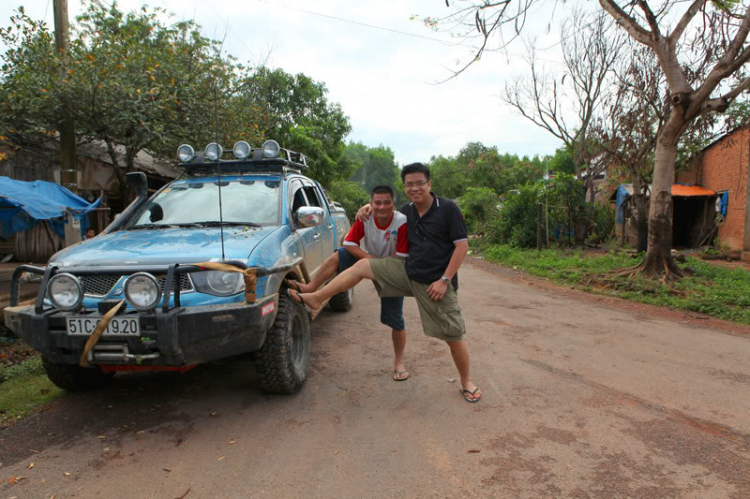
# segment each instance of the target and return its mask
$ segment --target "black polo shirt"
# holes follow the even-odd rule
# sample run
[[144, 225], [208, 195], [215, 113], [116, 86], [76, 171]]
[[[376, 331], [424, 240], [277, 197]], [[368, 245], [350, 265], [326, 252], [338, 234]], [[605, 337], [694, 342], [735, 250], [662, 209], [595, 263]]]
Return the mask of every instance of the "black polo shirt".
[[[451, 200], [437, 196], [432, 193], [433, 203], [426, 213], [421, 218], [415, 203], [408, 203], [401, 207], [399, 211], [407, 216], [407, 226], [409, 245], [409, 255], [406, 260], [405, 266], [408, 277], [416, 282], [428, 285], [438, 280], [443, 276], [453, 254], [456, 242], [467, 240], [467, 232], [463, 217], [457, 205]], [[455, 289], [458, 289], [457, 273], [452, 280]]]

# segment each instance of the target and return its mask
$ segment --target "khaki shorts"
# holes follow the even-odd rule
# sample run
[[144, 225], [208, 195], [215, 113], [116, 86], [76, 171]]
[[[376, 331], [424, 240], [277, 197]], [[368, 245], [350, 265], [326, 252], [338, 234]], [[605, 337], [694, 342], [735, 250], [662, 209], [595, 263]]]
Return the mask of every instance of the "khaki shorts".
[[464, 340], [465, 326], [457, 299], [457, 294], [452, 284], [448, 284], [446, 293], [441, 300], [435, 301], [430, 298], [427, 292], [429, 285], [418, 283], [409, 279], [405, 270], [405, 260], [399, 258], [389, 257], [389, 258], [369, 260], [379, 293], [381, 297], [412, 296], [416, 299], [424, 332], [428, 336], [451, 342]]

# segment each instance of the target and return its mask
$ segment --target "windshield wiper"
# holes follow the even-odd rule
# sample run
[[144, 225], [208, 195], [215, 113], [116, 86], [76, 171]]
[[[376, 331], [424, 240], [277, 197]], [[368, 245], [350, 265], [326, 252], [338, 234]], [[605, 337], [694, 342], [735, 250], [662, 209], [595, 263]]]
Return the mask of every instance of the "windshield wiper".
[[257, 227], [261, 227], [261, 225], [256, 223], [250, 222], [246, 222], [226, 221], [222, 222], [216, 221], [203, 221], [201, 222], [197, 222], [181, 224], [177, 224], [178, 226], [183, 227], [219, 227], [220, 225], [227, 226], [242, 226]]
[[175, 225], [165, 224], [156, 224], [152, 223], [150, 224], [141, 224], [133, 226], [126, 228], [126, 230], [153, 230], [169, 228], [173, 228]]

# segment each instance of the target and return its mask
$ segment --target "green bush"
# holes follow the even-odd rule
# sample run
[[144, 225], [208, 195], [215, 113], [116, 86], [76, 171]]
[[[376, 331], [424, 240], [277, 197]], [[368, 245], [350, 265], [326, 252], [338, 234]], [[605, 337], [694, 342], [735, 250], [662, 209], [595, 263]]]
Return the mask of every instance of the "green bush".
[[608, 204], [598, 203], [594, 203], [593, 208], [593, 223], [594, 233], [590, 236], [590, 240], [595, 243], [603, 243], [610, 239], [615, 226], [616, 214], [615, 207]]
[[490, 243], [495, 244], [505, 244], [519, 248], [529, 248], [536, 247], [537, 229], [537, 205], [540, 201], [541, 187], [537, 185], [528, 185], [522, 187], [515, 192], [509, 193], [504, 196], [498, 217], [494, 222], [488, 223], [488, 228], [486, 234]]
[[497, 218], [498, 211], [497, 206], [498, 203], [495, 191], [486, 187], [468, 187], [465, 193], [461, 196], [459, 204], [466, 217], [467, 229], [471, 232], [484, 232], [486, 223]]
[[359, 208], [370, 201], [368, 193], [356, 182], [344, 181], [334, 181], [331, 186], [330, 193], [331, 198], [342, 205], [349, 219], [353, 224], [354, 219]]

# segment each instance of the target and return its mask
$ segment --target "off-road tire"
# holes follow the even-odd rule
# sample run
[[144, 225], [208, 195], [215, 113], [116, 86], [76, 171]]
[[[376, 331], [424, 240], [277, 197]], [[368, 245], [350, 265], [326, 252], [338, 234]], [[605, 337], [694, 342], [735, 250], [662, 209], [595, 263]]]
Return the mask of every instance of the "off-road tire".
[[265, 343], [255, 355], [255, 365], [261, 389], [267, 393], [280, 394], [292, 394], [298, 392], [306, 380], [310, 362], [311, 331], [309, 314], [304, 308], [293, 303], [291, 298], [284, 294], [279, 295], [278, 312], [274, 323], [267, 335]]
[[353, 298], [354, 288], [335, 295], [329, 300], [330, 309], [336, 312], [345, 312], [351, 310], [353, 302]]
[[97, 368], [83, 368], [76, 365], [62, 364], [54, 363], [43, 358], [42, 363], [44, 369], [49, 379], [58, 387], [71, 392], [77, 392], [91, 390], [102, 387], [113, 379], [115, 373], [105, 373]]

